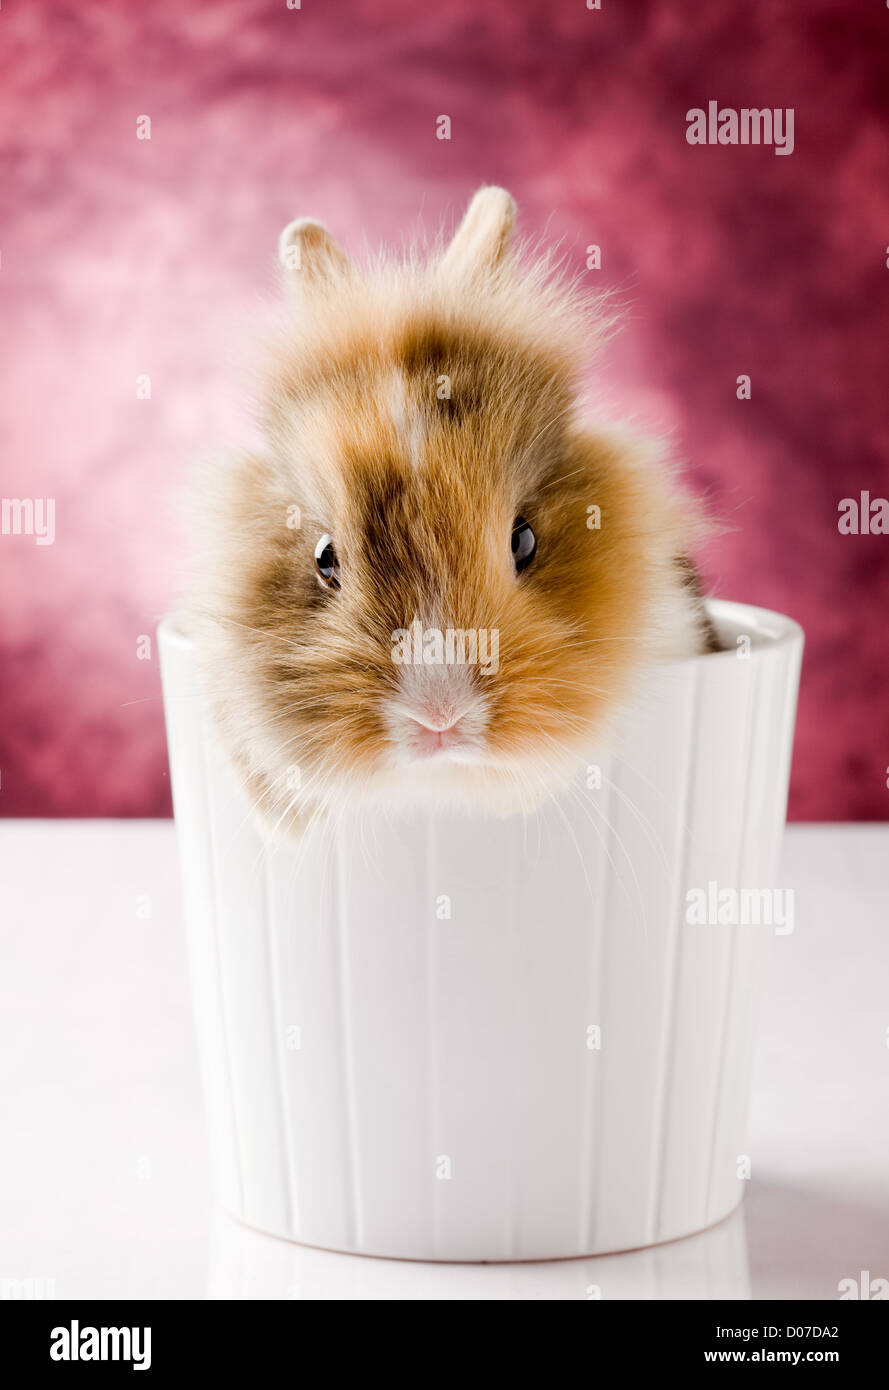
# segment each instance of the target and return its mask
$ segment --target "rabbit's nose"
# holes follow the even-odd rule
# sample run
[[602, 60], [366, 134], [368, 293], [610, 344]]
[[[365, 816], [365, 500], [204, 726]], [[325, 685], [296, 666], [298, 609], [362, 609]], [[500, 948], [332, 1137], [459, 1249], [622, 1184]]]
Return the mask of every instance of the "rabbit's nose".
[[433, 729], [417, 720], [411, 720], [416, 727], [411, 742], [415, 753], [421, 756], [427, 756], [440, 752], [447, 752], [462, 747], [464, 742], [458, 722], [456, 722], [444, 729]]
[[446, 732], [454, 727], [459, 721], [462, 713], [451, 706], [428, 705], [418, 709], [409, 710], [409, 718], [424, 729], [436, 734]]

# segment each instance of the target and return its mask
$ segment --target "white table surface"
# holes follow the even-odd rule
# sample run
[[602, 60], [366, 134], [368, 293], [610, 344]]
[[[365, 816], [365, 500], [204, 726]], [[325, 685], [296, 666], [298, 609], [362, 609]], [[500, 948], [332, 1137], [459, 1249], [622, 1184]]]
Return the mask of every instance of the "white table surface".
[[775, 940], [767, 998], [762, 1011], [750, 1130], [752, 1177], [746, 1202], [734, 1216], [709, 1232], [651, 1250], [593, 1259], [517, 1265], [452, 1266], [369, 1259], [308, 1249], [254, 1233], [216, 1211], [208, 1189], [208, 1159], [190, 1009], [174, 830], [168, 821], [7, 821], [0, 826], [0, 1293], [29, 1287], [3, 1281], [36, 1280], [57, 1297], [385, 1299], [836, 1298], [842, 1279], [889, 1278], [889, 826], [795, 826], [788, 831], [781, 885], [795, 888], [795, 932]]

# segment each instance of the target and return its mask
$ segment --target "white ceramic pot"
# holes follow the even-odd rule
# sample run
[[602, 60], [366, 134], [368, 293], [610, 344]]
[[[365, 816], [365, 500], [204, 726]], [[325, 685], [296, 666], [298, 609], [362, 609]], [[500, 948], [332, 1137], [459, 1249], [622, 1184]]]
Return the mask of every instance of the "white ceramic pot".
[[189, 644], [164, 622], [159, 637], [197, 1025], [218, 1196], [226, 1210], [252, 1226], [307, 1244], [373, 1255], [439, 1260], [496, 1261], [587, 1255], [649, 1245], [703, 1229], [732, 1211], [744, 1192], [744, 1128], [760, 968], [772, 937], [792, 929], [792, 906], [777, 881], [803, 637], [795, 622], [764, 610], [715, 601], [709, 607], [728, 650], [661, 668], [612, 755], [590, 751], [571, 790], [530, 816], [499, 820], [440, 813], [365, 817], [313, 831], [300, 843], [264, 844], [203, 712]]

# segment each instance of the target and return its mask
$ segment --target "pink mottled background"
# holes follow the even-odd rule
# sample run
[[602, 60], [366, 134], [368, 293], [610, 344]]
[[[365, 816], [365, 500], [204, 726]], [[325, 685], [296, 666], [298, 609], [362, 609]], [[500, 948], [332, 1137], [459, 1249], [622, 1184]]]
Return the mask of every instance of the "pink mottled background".
[[[876, 0], [745, 0], [684, 4], [522, 0], [341, 0], [287, 9], [286, 0], [81, 1], [4, 6], [0, 12], [0, 279], [2, 496], [56, 498], [56, 544], [40, 548], [27, 536], [0, 536], [0, 809], [12, 815], [167, 815], [170, 804], [156, 660], [137, 660], [137, 644], [175, 594], [186, 546], [171, 500], [191, 459], [239, 439], [241, 377], [249, 326], [271, 290], [278, 228], [301, 212], [321, 216], [354, 252], [452, 221], [479, 182], [501, 182], [517, 195], [526, 232], [549, 231], [581, 267], [588, 243], [602, 245], [601, 286], [619, 289], [628, 320], [596, 383], [645, 422], [669, 430], [695, 484], [730, 528], [705, 559], [715, 592], [784, 610], [802, 621], [808, 636], [790, 809], [797, 819], [884, 818], [889, 810], [889, 536], [839, 536], [836, 505], [846, 495], [889, 496], [889, 135], [889, 10]], [[689, 147], [684, 113], [714, 98], [723, 106], [794, 107], [796, 152], [785, 158], [764, 147]], [[737, 374], [752, 375], [752, 400], [736, 400]], [[452, 140], [434, 138], [438, 115], [451, 115]], [[151, 400], [137, 400], [136, 377], [151, 374]], [[151, 116], [151, 141], [136, 140], [137, 116]]]

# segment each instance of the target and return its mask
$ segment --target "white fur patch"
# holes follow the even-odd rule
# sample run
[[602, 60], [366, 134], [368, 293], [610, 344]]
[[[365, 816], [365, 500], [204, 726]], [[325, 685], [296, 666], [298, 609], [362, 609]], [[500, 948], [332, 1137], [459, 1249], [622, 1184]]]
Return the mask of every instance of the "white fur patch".
[[386, 384], [386, 405], [412, 469], [417, 470], [421, 467], [425, 453], [426, 435], [422, 413], [416, 402], [411, 400], [407, 382], [402, 372], [394, 371], [390, 375]]

